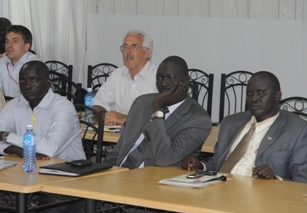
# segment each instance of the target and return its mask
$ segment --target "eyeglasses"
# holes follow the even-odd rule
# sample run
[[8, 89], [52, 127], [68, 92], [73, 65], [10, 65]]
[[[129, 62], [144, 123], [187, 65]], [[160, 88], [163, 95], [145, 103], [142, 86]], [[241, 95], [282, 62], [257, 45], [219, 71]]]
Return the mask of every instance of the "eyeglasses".
[[146, 47], [136, 45], [138, 44], [133, 44], [130, 46], [126, 45], [128, 44], [124, 44], [120, 46], [120, 50], [122, 53], [127, 50], [131, 50], [129, 51], [134, 52], [136, 51], [140, 48], [149, 49]]

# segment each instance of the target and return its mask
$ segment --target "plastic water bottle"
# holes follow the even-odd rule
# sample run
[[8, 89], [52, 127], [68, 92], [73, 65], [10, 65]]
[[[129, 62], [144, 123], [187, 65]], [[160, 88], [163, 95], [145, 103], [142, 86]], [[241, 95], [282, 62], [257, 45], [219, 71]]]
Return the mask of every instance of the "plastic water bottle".
[[[93, 101], [94, 103], [94, 96], [92, 92], [92, 88], [87, 88], [87, 94], [85, 96], [85, 106], [91, 107], [92, 108], [94, 104]], [[93, 115], [91, 111], [86, 109], [85, 108], [86, 121], [90, 123], [93, 123]]]
[[36, 167], [36, 149], [35, 138], [35, 134], [33, 131], [33, 126], [30, 124], [27, 125], [27, 130], [23, 137], [23, 168], [24, 172], [31, 172], [35, 171]]

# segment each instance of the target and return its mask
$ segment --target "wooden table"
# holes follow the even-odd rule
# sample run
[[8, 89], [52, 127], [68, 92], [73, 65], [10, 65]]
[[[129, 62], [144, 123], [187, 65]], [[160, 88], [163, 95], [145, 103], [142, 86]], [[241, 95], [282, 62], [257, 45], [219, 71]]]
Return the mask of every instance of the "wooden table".
[[[216, 142], [217, 142], [219, 131], [219, 127], [215, 126], [213, 126], [211, 131], [208, 137], [205, 141], [202, 147], [202, 152], [213, 153], [214, 153], [214, 147]], [[104, 135], [103, 140], [107, 142], [117, 143], [118, 139], [119, 141], [120, 133], [106, 132], [105, 133], [104, 131]], [[85, 136], [91, 139], [93, 136], [93, 131], [88, 131], [87, 135]]]
[[[199, 189], [161, 185], [157, 183], [159, 180], [172, 177], [188, 173], [178, 167], [145, 167], [147, 168], [131, 170], [120, 173], [114, 173], [102, 176], [96, 176], [80, 179], [59, 182], [43, 185], [42, 191], [46, 192], [87, 198], [87, 206], [91, 205], [92, 200], [100, 200], [150, 208], [162, 209], [167, 211], [184, 212], [208, 212], [212, 213], [223, 212], [251, 213], [268, 212], [284, 212], [307, 213], [307, 198], [301, 195], [307, 193], [307, 184], [292, 182], [273, 180], [264, 180], [235, 175], [228, 175], [232, 180], [207, 187]], [[90, 212], [88, 208], [85, 212]]]
[[124, 171], [129, 170], [125, 168], [115, 167], [111, 169], [101, 172], [92, 174], [87, 176], [77, 177], [71, 177], [51, 175], [44, 175], [38, 173], [38, 167], [52, 164], [64, 162], [64, 160], [60, 159], [41, 160], [37, 160], [36, 171], [28, 173], [23, 171], [22, 167], [22, 163], [23, 159], [16, 156], [5, 156], [3, 160], [9, 160], [18, 162], [17, 166], [11, 167], [0, 171], [0, 190], [12, 192], [16, 192], [16, 212], [27, 212], [27, 200], [28, 194], [41, 191], [42, 185], [44, 184], [67, 180], [87, 177], [91, 176], [107, 174], [115, 172]]

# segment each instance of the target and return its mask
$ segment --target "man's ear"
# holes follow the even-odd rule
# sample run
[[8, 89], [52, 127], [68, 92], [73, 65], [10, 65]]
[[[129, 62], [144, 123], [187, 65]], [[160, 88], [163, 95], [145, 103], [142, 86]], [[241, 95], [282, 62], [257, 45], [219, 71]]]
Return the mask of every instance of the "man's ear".
[[49, 89], [51, 88], [51, 83], [50, 79], [46, 79], [46, 88]]
[[276, 101], [279, 102], [280, 102], [282, 96], [282, 92], [280, 91], [276, 91], [275, 98]]
[[184, 80], [185, 85], [189, 86], [190, 82], [190, 76], [186, 76]]
[[148, 47], [146, 50], [145, 48], [145, 54], [147, 59], [150, 60], [150, 57], [151, 51]]
[[31, 47], [30, 43], [25, 43], [25, 52], [26, 52], [30, 50], [30, 45]]

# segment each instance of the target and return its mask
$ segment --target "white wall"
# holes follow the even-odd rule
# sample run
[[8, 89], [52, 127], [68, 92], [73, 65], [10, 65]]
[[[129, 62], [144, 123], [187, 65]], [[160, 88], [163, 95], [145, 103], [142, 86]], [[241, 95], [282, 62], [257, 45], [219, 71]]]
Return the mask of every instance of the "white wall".
[[220, 78], [221, 73], [227, 73], [237, 70], [248, 70], [254, 72], [261, 70], [267, 70], [276, 74], [280, 80], [284, 97], [296, 95], [306, 96], [306, 87], [303, 82], [307, 82], [307, 75], [303, 72], [306, 67], [306, 23], [302, 20], [277, 20], [210, 18], [192, 17], [149, 16], [131, 15], [116, 15], [88, 14], [87, 27], [87, 60], [86, 64], [95, 64], [101, 62], [108, 62], [113, 63], [119, 66], [123, 65], [119, 47], [126, 32], [131, 29], [139, 29], [144, 31], [152, 37], [154, 42], [153, 61], [158, 64], [165, 58], [170, 55], [178, 55], [184, 58], [187, 62], [190, 68], [197, 68], [214, 74], [213, 112], [212, 121], [218, 121]]

